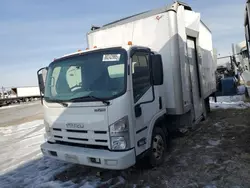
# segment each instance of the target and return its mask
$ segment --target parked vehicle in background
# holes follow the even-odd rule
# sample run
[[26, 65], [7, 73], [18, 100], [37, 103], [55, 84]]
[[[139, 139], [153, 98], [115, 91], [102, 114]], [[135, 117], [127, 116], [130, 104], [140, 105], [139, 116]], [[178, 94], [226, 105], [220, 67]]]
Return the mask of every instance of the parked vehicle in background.
[[245, 35], [246, 46], [247, 54], [246, 54], [249, 60], [249, 54], [250, 38], [250, 24], [249, 19], [250, 21], [249, 17], [250, 19], [250, 1], [247, 0], [246, 2], [245, 11], [244, 9], [245, 14], [244, 19]]
[[241, 69], [241, 71], [249, 71], [249, 66], [248, 53], [246, 43], [246, 41], [243, 41], [235, 45], [236, 55], [236, 61], [239, 65]]
[[0, 106], [6, 105], [23, 102], [27, 102], [31, 101], [36, 100], [39, 98], [40, 98], [40, 91], [38, 86], [33, 86], [29, 87], [20, 87], [10, 88], [8, 91], [2, 92], [0, 99]]
[[[216, 62], [214, 58], [211, 32], [205, 24], [200, 20], [200, 13], [193, 12], [191, 7], [183, 3], [177, 2], [169, 6], [128, 17], [100, 27], [93, 28], [87, 35], [89, 49], [64, 56], [55, 60], [47, 67], [38, 71], [39, 86], [41, 86], [42, 102], [44, 106], [44, 122], [46, 130], [46, 142], [41, 147], [43, 154], [61, 160], [91, 166], [110, 169], [124, 169], [133, 165], [142, 158], [147, 158], [149, 166], [157, 166], [163, 163], [167, 148], [169, 136], [173, 130], [185, 127], [191, 127], [206, 117], [209, 110], [209, 97], [216, 92], [216, 82], [215, 78]], [[44, 84], [44, 75], [48, 76]], [[43, 74], [45, 70], [48, 74]]]

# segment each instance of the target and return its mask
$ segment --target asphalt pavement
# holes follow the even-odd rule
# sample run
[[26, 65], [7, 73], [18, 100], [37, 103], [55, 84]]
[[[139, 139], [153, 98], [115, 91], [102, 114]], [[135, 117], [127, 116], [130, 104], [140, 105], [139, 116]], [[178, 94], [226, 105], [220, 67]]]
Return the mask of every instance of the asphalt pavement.
[[43, 119], [43, 109], [41, 104], [40, 101], [36, 101], [36, 102], [27, 103], [23, 103], [19, 105], [14, 105], [10, 106], [0, 107], [0, 127], [4, 127], [13, 125], [17, 125], [28, 122], [36, 120]]

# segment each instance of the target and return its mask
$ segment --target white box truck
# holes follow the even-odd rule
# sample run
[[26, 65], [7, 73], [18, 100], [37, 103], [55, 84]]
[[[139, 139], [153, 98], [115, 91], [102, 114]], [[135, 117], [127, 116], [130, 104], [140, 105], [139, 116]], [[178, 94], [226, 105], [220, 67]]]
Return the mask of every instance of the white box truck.
[[0, 107], [4, 105], [7, 105], [16, 103], [32, 101], [37, 99], [40, 98], [40, 91], [38, 86], [26, 86], [22, 87], [9, 88], [8, 92], [4, 92], [4, 93], [3, 97], [0, 97]]
[[21, 97], [25, 98], [25, 97], [29, 98], [41, 96], [40, 95], [39, 87], [34, 86], [32, 87], [23, 87], [11, 88], [11, 90], [16, 97]]
[[[100, 28], [94, 27], [87, 35], [89, 49], [64, 56], [55, 60], [47, 67], [38, 71], [39, 83], [43, 97], [44, 115], [44, 122], [46, 130], [46, 142], [40, 146], [43, 154], [57, 159], [84, 165], [109, 169], [125, 169], [133, 165], [143, 157], [152, 166], [156, 166], [162, 163], [166, 154], [167, 142], [172, 130], [185, 127], [190, 127], [199, 122], [202, 118], [206, 118], [209, 107], [209, 96], [216, 91], [215, 74], [216, 65], [213, 57], [212, 36], [210, 31], [200, 19], [200, 14], [193, 11], [188, 5], [177, 2], [169, 6], [128, 17], [106, 25]], [[42, 75], [47, 75], [45, 84]], [[47, 74], [39, 74], [46, 69]]]

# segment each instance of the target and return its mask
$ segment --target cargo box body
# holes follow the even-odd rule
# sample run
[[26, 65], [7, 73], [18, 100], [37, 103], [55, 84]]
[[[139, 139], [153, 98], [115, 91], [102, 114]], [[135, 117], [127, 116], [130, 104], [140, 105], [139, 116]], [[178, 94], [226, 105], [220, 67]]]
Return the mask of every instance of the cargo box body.
[[[101, 28], [88, 33], [88, 42], [89, 48], [96, 46], [99, 48], [104, 48], [112, 46], [125, 46], [130, 40], [133, 45], [147, 47], [153, 51], [161, 54], [163, 62], [164, 76], [164, 103], [169, 114], [182, 114], [190, 110], [192, 101], [192, 96], [190, 61], [191, 52], [189, 47], [187, 37], [194, 39], [195, 44], [193, 47], [197, 52], [197, 63], [198, 73], [193, 83], [199, 83], [199, 95], [203, 95], [203, 99], [208, 97], [216, 90], [215, 77], [216, 61], [214, 61], [214, 57], [212, 43], [212, 36], [211, 32], [203, 22], [201, 21], [199, 13], [195, 13], [184, 6], [180, 6], [174, 7], [175, 3], [173, 6], [163, 8], [143, 13], [108, 24]], [[202, 101], [199, 102], [201, 106]]]
[[16, 90], [17, 97], [29, 97], [38, 96], [36, 97], [40, 96], [40, 94], [39, 87], [17, 87]]

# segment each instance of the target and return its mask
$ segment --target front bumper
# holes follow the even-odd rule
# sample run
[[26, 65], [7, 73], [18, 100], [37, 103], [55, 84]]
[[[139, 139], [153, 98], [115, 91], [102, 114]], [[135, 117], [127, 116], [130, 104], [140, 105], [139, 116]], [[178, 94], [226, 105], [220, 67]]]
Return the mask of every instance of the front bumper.
[[134, 149], [128, 150], [130, 151], [116, 152], [105, 150], [83, 148], [79, 147], [62, 145], [58, 144], [51, 144], [47, 142], [41, 145], [41, 149], [44, 155], [47, 156], [57, 159], [73, 163], [96, 167], [100, 168], [109, 169], [120, 170], [128, 168], [134, 165], [136, 161], [136, 159]]

